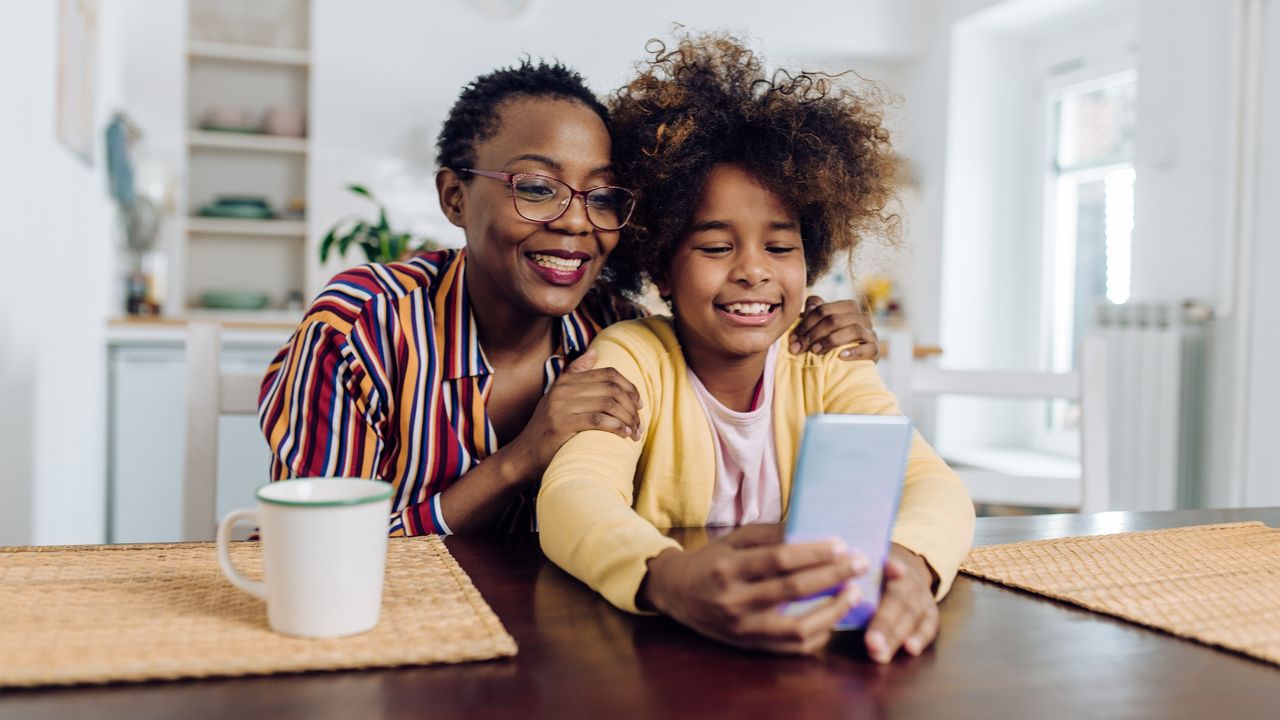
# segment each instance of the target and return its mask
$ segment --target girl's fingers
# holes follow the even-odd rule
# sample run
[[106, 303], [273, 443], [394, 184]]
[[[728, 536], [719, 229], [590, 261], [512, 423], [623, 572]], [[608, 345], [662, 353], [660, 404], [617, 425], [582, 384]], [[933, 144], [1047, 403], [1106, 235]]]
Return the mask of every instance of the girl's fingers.
[[847, 589], [819, 604], [804, 614], [796, 616], [784, 615], [774, 609], [763, 610], [746, 617], [741, 624], [742, 632], [738, 634], [739, 643], [776, 652], [794, 654], [812, 654], [824, 647], [830, 637], [832, 628], [849, 610], [857, 600], [856, 589]]
[[850, 562], [848, 548], [839, 540], [803, 543], [780, 544], [742, 548], [731, 559], [736, 565], [736, 576], [747, 581], [760, 580], [788, 574], [799, 570], [833, 563], [846, 568]]
[[[771, 608], [790, 601], [800, 600], [841, 586], [857, 576], [859, 568], [865, 572], [866, 560], [850, 555], [850, 561], [839, 560], [753, 583], [747, 586], [742, 594], [743, 602], [753, 608]], [[858, 589], [854, 586], [852, 592], [856, 593]]]
[[904, 649], [913, 656], [918, 656], [931, 645], [938, 633], [938, 614], [935, 607], [932, 612], [925, 612], [916, 629], [903, 643]]
[[936, 613], [936, 604], [927, 589], [908, 579], [906, 567], [896, 560], [890, 560], [885, 567], [885, 589], [881, 602], [865, 636], [866, 647], [873, 660], [880, 663], [889, 662], [909, 636], [916, 633], [926, 615], [931, 611]]

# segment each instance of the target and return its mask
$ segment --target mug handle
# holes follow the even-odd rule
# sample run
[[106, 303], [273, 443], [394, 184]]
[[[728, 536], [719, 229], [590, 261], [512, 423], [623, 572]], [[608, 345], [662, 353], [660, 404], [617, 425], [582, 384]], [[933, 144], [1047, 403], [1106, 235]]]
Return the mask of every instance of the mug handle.
[[239, 509], [231, 512], [222, 519], [218, 527], [216, 537], [216, 545], [220, 567], [223, 573], [232, 584], [253, 596], [265, 601], [267, 597], [265, 582], [248, 579], [237, 571], [231, 561], [228, 545], [231, 530], [241, 520], [250, 520], [257, 524], [257, 511], [250, 509]]

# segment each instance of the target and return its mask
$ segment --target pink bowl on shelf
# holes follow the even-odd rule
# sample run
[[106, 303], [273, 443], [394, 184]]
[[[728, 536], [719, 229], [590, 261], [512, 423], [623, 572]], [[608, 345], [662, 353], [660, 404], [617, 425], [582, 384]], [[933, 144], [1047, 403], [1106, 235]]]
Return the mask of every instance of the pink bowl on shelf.
[[280, 136], [299, 137], [305, 135], [305, 114], [300, 108], [288, 107], [273, 107], [266, 112], [263, 124], [263, 130], [268, 134]]

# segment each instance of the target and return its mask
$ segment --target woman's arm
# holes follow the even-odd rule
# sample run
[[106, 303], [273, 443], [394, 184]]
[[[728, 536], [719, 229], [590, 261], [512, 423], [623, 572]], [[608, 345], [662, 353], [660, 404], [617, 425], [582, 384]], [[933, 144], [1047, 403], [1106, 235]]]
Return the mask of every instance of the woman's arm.
[[[321, 320], [305, 321], [268, 371], [260, 404], [263, 430], [271, 450], [271, 478], [334, 476], [381, 478], [395, 483], [394, 468], [388, 466], [385, 438], [398, 430], [390, 426], [390, 405], [400, 393], [385, 358], [378, 357], [376, 345], [362, 342], [360, 332], [344, 332]], [[611, 369], [593, 370], [594, 356], [588, 352], [571, 364], [540, 402], [529, 424], [518, 438], [451, 483], [445, 491], [430, 495], [397, 511], [390, 522], [393, 535], [443, 534], [488, 527], [509, 499], [540, 476], [558, 447], [571, 435], [587, 428], [600, 428], [627, 438], [639, 435], [636, 390]]]

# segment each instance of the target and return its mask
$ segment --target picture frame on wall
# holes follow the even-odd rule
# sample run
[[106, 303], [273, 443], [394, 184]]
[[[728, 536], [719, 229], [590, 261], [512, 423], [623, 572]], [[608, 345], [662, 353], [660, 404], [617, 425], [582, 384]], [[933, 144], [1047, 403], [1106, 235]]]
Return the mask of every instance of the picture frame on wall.
[[58, 33], [56, 133], [59, 140], [87, 165], [93, 163], [94, 109], [96, 78], [96, 60], [98, 44], [98, 0], [59, 0]]

